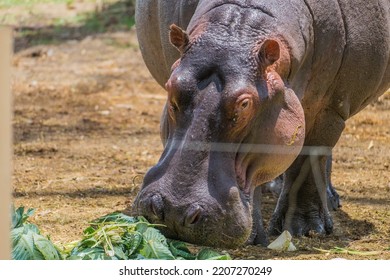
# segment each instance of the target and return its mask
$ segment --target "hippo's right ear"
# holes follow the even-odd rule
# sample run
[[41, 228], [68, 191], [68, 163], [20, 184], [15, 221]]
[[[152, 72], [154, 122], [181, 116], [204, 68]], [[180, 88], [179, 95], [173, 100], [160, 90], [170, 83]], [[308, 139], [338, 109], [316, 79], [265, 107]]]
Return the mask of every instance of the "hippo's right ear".
[[189, 42], [189, 38], [186, 32], [176, 25], [175, 24], [171, 24], [173, 25], [170, 25], [170, 42], [179, 50], [181, 54], [184, 52], [185, 48], [188, 44]]

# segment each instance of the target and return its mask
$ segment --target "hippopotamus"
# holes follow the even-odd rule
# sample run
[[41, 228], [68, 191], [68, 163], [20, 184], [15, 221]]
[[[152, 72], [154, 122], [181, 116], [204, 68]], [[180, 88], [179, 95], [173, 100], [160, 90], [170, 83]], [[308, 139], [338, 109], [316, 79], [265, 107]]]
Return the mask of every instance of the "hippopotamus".
[[[160, 127], [163, 151], [158, 163], [149, 169], [132, 207], [135, 214], [144, 216], [153, 223], [165, 225], [161, 228], [165, 236], [201, 245], [232, 248], [248, 244], [267, 244], [268, 236], [287, 230], [294, 235], [308, 235], [311, 231], [326, 235], [332, 232], [333, 224], [326, 193], [331, 194], [328, 161], [348, 119], [376, 99], [390, 87], [389, 49], [390, 43], [390, 0], [367, 1], [363, 0], [138, 0], [136, 8], [136, 27], [140, 48], [146, 65], [155, 79], [167, 92], [167, 99], [162, 114]], [[261, 211], [261, 186], [283, 174], [283, 185], [273, 214], [268, 227], [264, 227]]]

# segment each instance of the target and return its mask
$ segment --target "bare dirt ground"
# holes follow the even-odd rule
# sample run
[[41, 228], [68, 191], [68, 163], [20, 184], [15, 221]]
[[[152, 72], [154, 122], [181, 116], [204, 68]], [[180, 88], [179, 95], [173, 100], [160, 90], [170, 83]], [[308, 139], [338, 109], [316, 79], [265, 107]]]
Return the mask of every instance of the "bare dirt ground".
[[[37, 27], [34, 15], [40, 14], [39, 22], [45, 22], [47, 9], [36, 6], [33, 15], [27, 15], [23, 23], [25, 28], [17, 30], [13, 67], [14, 121], [14, 158], [13, 195], [15, 205], [36, 208], [36, 213], [31, 220], [58, 245], [79, 239], [88, 221], [116, 210], [122, 211], [131, 204], [139, 189], [143, 174], [158, 160], [162, 149], [159, 137], [159, 120], [165, 99], [165, 93], [152, 78], [144, 65], [138, 46], [134, 28], [117, 30], [106, 29], [102, 32], [85, 34], [76, 29], [69, 28], [67, 35], [62, 32], [58, 35], [49, 23]], [[347, 126], [334, 151], [333, 182], [342, 200], [343, 208], [333, 213], [335, 229], [332, 235], [294, 238], [294, 242], [299, 251], [290, 253], [278, 253], [255, 245], [228, 251], [234, 259], [329, 259], [338, 257], [353, 259], [390, 259], [390, 94], [388, 93], [347, 122]], [[61, 15], [86, 10], [90, 4], [77, 0], [74, 7], [58, 4], [52, 9]], [[264, 199], [264, 211], [267, 220], [277, 201], [268, 193]], [[337, 254], [333, 252], [320, 252], [316, 248], [331, 250], [336, 246], [359, 252], [355, 254]], [[32, 25], [43, 32], [36, 34], [25, 34], [26, 28]], [[49, 33], [55, 40], [37, 42]], [[25, 7], [13, 7], [15, 13], [23, 14]]]

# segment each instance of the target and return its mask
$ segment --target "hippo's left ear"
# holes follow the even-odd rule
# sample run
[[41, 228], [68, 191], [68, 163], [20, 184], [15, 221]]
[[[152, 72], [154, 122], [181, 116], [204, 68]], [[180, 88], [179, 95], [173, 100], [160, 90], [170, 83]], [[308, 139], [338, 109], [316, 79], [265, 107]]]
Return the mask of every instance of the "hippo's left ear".
[[170, 42], [179, 50], [181, 54], [184, 52], [185, 48], [188, 44], [189, 42], [189, 38], [186, 32], [176, 25], [174, 24], [173, 23], [170, 27]]
[[261, 45], [258, 55], [259, 60], [263, 67], [265, 68], [273, 64], [279, 59], [280, 55], [280, 48], [279, 44], [276, 40], [268, 39], [267, 38]]

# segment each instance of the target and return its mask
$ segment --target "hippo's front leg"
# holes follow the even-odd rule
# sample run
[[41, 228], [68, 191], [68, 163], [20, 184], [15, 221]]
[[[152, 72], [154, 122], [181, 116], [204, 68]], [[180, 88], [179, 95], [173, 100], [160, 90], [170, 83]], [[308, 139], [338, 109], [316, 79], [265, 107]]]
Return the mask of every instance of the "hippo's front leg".
[[250, 237], [247, 242], [247, 244], [251, 244], [255, 245], [260, 244], [266, 247], [269, 243], [268, 238], [266, 231], [264, 227], [263, 220], [261, 212], [261, 205], [262, 195], [263, 189], [262, 191], [262, 186], [259, 186], [254, 189], [253, 193], [252, 206], [252, 231]]
[[311, 230], [321, 234], [328, 234], [332, 232], [333, 223], [328, 209], [327, 198], [327, 189], [325, 181], [326, 156], [310, 155], [301, 155], [295, 161], [290, 168], [286, 171], [284, 185], [275, 210], [270, 223], [270, 234], [275, 235], [280, 234], [283, 230], [287, 230], [294, 235], [307, 235]]
[[[325, 180], [326, 178], [327, 196], [328, 206], [329, 210], [333, 210], [335, 211], [339, 208], [341, 208], [341, 203], [339, 195], [333, 185], [331, 181], [332, 163], [332, 154], [327, 157], [326, 163]], [[275, 179], [258, 187], [263, 189], [263, 192], [268, 192], [275, 196], [275, 197], [279, 197], [282, 190], [284, 179], [282, 174]]]

